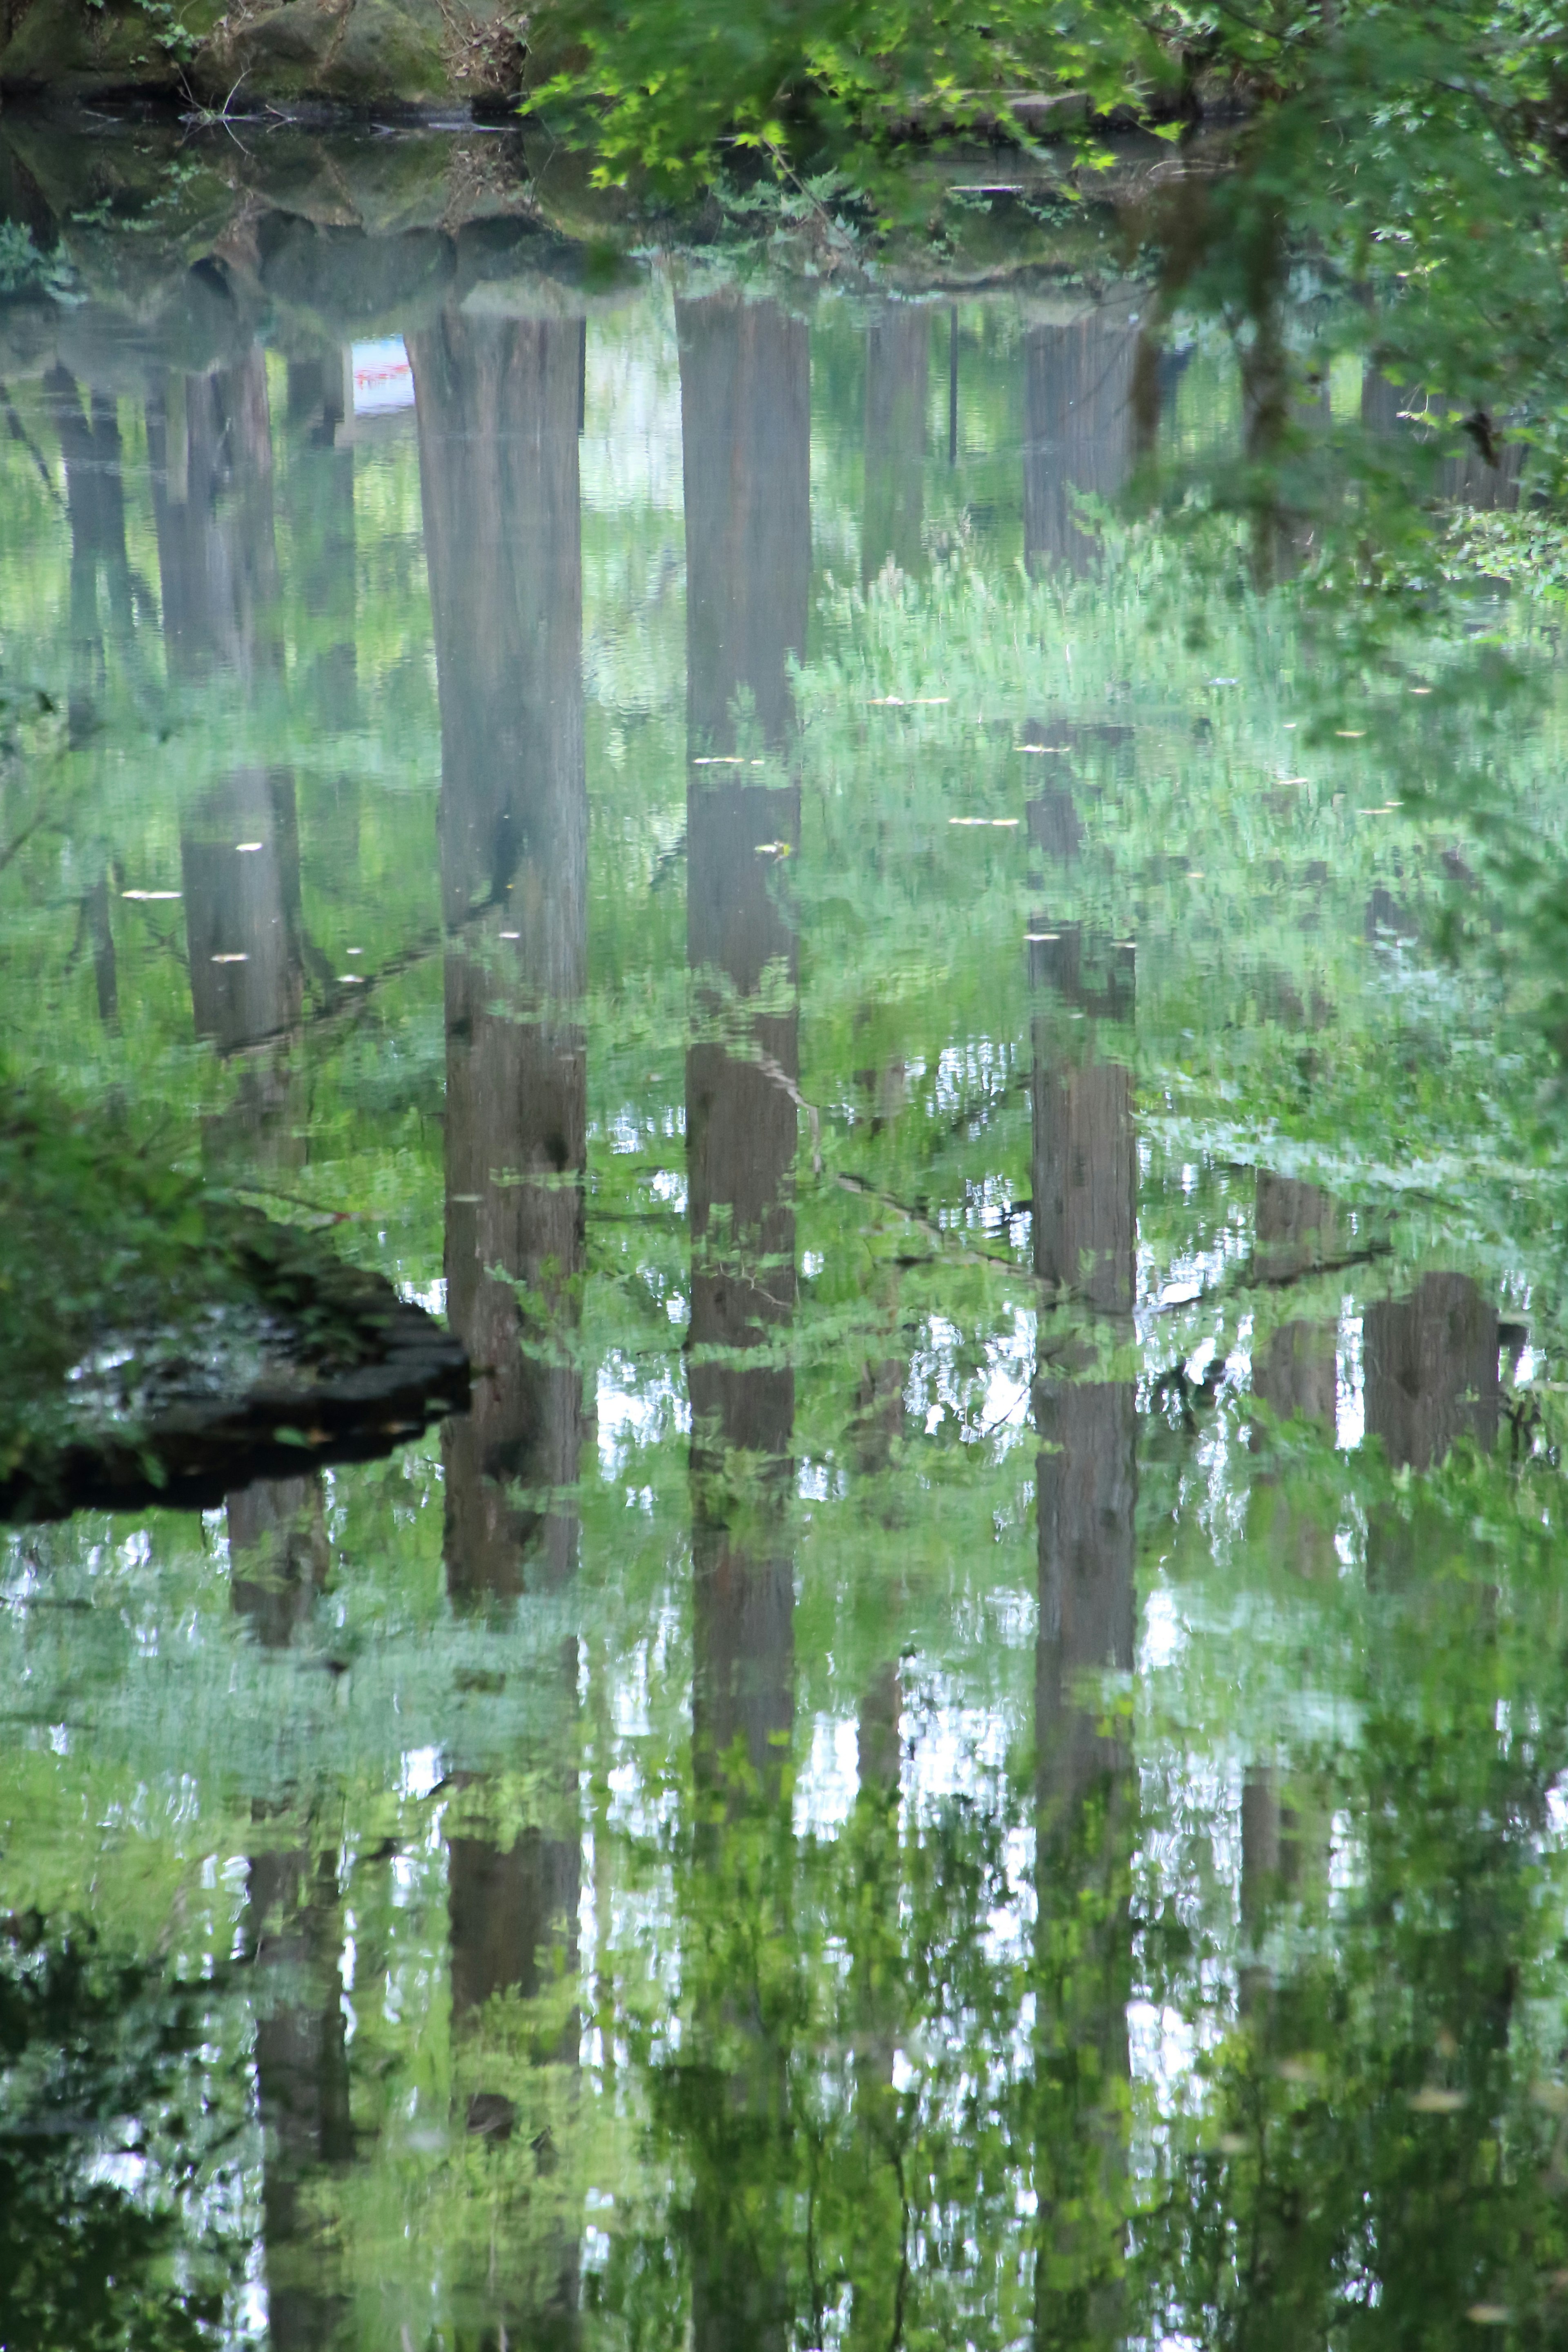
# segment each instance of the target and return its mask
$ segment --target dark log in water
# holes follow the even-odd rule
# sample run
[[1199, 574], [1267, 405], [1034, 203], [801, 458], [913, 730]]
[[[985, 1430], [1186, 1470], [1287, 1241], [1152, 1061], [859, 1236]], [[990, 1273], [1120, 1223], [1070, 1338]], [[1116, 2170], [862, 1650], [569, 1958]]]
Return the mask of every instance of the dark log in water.
[[[143, 1368], [136, 1361], [139, 1340], [151, 1351], [164, 1334], [117, 1332], [107, 1353], [130, 1357], [113, 1374], [122, 1403], [98, 1414], [79, 1412], [58, 1430], [26, 1435], [0, 1478], [0, 1522], [57, 1520], [82, 1508], [211, 1507], [254, 1481], [384, 1454], [439, 1417], [468, 1409], [470, 1370], [460, 1341], [374, 1273], [348, 1266], [293, 1232], [286, 1236], [288, 1302], [259, 1289], [254, 1306], [226, 1304], [205, 1360], [194, 1346]], [[257, 1219], [257, 1231], [271, 1239], [279, 1233]], [[250, 1377], [230, 1370], [250, 1359]]]

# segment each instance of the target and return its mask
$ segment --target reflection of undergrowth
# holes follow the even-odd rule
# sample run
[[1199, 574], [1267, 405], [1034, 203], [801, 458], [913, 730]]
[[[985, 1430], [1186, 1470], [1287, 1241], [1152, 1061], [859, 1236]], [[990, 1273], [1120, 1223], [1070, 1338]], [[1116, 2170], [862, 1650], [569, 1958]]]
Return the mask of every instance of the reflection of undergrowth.
[[[15, 2346], [68, 2343], [93, 2352], [123, 2346], [138, 2352], [185, 2352], [212, 2341], [247, 2249], [222, 2223], [225, 2186], [235, 2175], [223, 2149], [245, 2119], [247, 2078], [233, 2062], [203, 2063], [217, 1990], [213, 1981], [181, 1983], [140, 1958], [104, 1950], [91, 1931], [51, 1927], [35, 1914], [0, 1920], [0, 2341]], [[127, 2185], [126, 2174], [156, 2182], [153, 2190]], [[225, 2074], [227, 2098], [213, 2096]]]
[[68, 293], [74, 284], [74, 272], [61, 256], [41, 253], [26, 224], [14, 221], [0, 222], [0, 299], [38, 290], [59, 298]]

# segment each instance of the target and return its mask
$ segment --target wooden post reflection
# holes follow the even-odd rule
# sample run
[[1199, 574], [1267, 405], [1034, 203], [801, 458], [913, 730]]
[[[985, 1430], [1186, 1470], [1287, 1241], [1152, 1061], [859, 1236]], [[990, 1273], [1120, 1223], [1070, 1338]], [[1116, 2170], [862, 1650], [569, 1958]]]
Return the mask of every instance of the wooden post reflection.
[[[409, 346], [416, 383], [422, 491], [443, 734], [439, 838], [447, 955], [446, 1266], [447, 1315], [477, 1369], [471, 1412], [443, 1425], [447, 1585], [455, 1603], [474, 1612], [566, 1588], [578, 1561], [576, 1486], [584, 1411], [576, 1335], [584, 1255], [586, 869], [578, 432], [581, 341], [578, 321], [471, 320], [450, 310]], [[576, 1776], [577, 1649], [567, 1640], [538, 1696], [550, 1735], [538, 1815], [504, 1843], [485, 1830], [483, 1783], [468, 1782], [448, 1850], [452, 2008], [465, 2127], [522, 2168], [532, 2220], [467, 2292], [481, 2315], [481, 2339], [567, 2346], [579, 2340], [578, 2232], [570, 2200], [550, 2191], [573, 2107], [580, 2032], [574, 1993], [582, 1861]], [[522, 2039], [504, 2021], [510, 2002], [523, 2004]]]
[[1131, 1671], [1135, 1618], [1136, 1402], [1131, 1381], [1096, 1376], [1099, 1348], [1130, 1341], [1135, 1276], [1137, 1160], [1131, 1072], [1100, 1054], [1098, 1023], [1131, 1015], [1134, 977], [1132, 950], [1041, 919], [1031, 929], [1054, 934], [1031, 947], [1033, 982], [1050, 994], [1034, 1019], [1033, 1244], [1041, 1297], [1035, 1406], [1040, 1445], [1037, 1472], [1039, 1631], [1037, 1654], [1036, 2189], [1038, 2205], [1034, 2340], [1037, 2347], [1108, 2347], [1121, 2339], [1129, 2053], [1126, 2012], [1131, 1981], [1131, 1865], [1137, 1808], [1131, 1738], [1117, 1692], [1102, 1677]]

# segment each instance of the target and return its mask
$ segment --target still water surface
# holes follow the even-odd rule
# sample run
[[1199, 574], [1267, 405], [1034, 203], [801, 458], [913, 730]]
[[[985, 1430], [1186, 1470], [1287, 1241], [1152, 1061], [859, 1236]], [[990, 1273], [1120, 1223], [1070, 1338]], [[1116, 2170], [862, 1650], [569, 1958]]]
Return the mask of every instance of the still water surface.
[[[78, 1517], [5, 1538], [0, 2183], [19, 2343], [584, 2347], [1433, 2345], [1568, 2334], [1565, 1858], [1568, 1674], [1551, 1398], [1557, 1211], [1488, 1110], [1506, 1061], [1487, 1000], [1422, 945], [1445, 840], [1415, 824], [1354, 727], [1325, 724], [1300, 641], [1265, 599], [1218, 595], [1152, 531], [1093, 540], [1076, 492], [1113, 499], [1148, 441], [1190, 462], [1240, 431], [1235, 364], [1200, 338], [1162, 368], [1152, 425], [1132, 295], [911, 303], [653, 273], [624, 298], [457, 300], [369, 343], [272, 323], [217, 368], [85, 333], [15, 381], [0, 470], [0, 639], [7, 681], [44, 686], [68, 721], [47, 773], [51, 822], [0, 881], [7, 1040], [82, 1100], [129, 1100], [176, 1158], [284, 1217], [334, 1217], [333, 1242], [449, 1319], [476, 1367], [473, 1410], [382, 1463], [251, 1486], [209, 1514]], [[1337, 373], [1324, 418], [1385, 396]]]

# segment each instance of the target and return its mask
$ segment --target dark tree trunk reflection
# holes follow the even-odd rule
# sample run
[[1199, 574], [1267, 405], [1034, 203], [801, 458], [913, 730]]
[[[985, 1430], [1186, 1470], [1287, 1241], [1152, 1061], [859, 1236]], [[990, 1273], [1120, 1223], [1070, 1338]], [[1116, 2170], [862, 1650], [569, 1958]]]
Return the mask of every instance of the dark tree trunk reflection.
[[1037, 2200], [1036, 2346], [1108, 2347], [1121, 2340], [1130, 2064], [1126, 2012], [1131, 1984], [1131, 1866], [1137, 1809], [1131, 1735], [1116, 1693], [1101, 1678], [1131, 1671], [1134, 1638], [1137, 1407], [1132, 1381], [1097, 1376], [1098, 1349], [1130, 1340], [1135, 1276], [1137, 1161], [1131, 1072], [1100, 1055], [1092, 1022], [1131, 1013], [1132, 953], [1065, 926], [1033, 948], [1034, 980], [1053, 992], [1035, 1018], [1032, 1156], [1035, 1265], [1042, 1288], [1037, 1383], [1039, 1627], [1036, 1681], [1037, 1919], [1035, 1960], [1035, 2130]]
[[[341, 1978], [343, 1930], [335, 1844], [312, 1807], [257, 1802], [252, 1807], [258, 1841], [248, 1863], [246, 1942], [254, 1970], [255, 2063], [264, 2146], [262, 2230], [269, 2340], [278, 2352], [326, 2352], [348, 2307], [336, 2281], [337, 2257], [311, 2217], [312, 2189], [326, 2172], [348, 2164], [353, 2153], [349, 2068]], [[227, 1498], [232, 1603], [266, 1649], [285, 1651], [304, 1630], [326, 1588], [330, 1561], [321, 1480], [312, 1476], [258, 1483]]]
[[[1331, 1442], [1337, 1425], [1338, 1332], [1334, 1319], [1293, 1316], [1280, 1324], [1254, 1349], [1252, 1390], [1279, 1422], [1302, 1421]], [[1340, 1210], [1332, 1196], [1320, 1188], [1259, 1170], [1255, 1182], [1254, 1273], [1264, 1284], [1292, 1284], [1333, 1260], [1339, 1248]], [[1280, 1475], [1264, 1431], [1255, 1428], [1251, 1442], [1259, 1457], [1249, 1505], [1248, 1531], [1271, 1557], [1314, 1579], [1333, 1574], [1335, 1522], [1326, 1516], [1318, 1482]]]
[[146, 426], [163, 594], [164, 644], [171, 677], [190, 681], [224, 667], [247, 686], [283, 671], [283, 644], [273, 513], [273, 451], [264, 352], [258, 343], [238, 365], [199, 376], [170, 375], [147, 402]]
[[[58, 364], [45, 379], [45, 391], [55, 419], [65, 468], [70, 541], [70, 669], [68, 694], [68, 730], [72, 744], [81, 745], [97, 727], [108, 685], [105, 604], [108, 633], [122, 646], [129, 646], [133, 632], [135, 602], [128, 557], [118, 403], [98, 389], [84, 397], [72, 376]], [[90, 947], [98, 1012], [106, 1028], [119, 1024], [119, 984], [108, 876], [105, 872], [81, 897], [81, 927]]]
[[106, 681], [102, 597], [107, 599], [109, 625], [117, 636], [128, 636], [132, 624], [132, 590], [126, 541], [118, 404], [96, 390], [89, 395], [85, 414], [77, 382], [58, 364], [47, 376], [44, 387], [56, 421], [65, 468], [71, 546], [70, 569], [71, 666], [68, 717], [71, 740], [84, 740], [96, 723]]
[[[576, 1336], [584, 1253], [586, 869], [578, 432], [581, 324], [468, 320], [450, 311], [410, 345], [416, 383], [422, 486], [442, 726], [441, 882], [447, 942], [446, 1275], [448, 1318], [478, 1370], [471, 1412], [443, 1425], [447, 1585], [455, 1603], [475, 1612], [563, 1590], [576, 1570], [583, 1402]], [[538, 1816], [503, 1843], [482, 1826], [490, 1791], [468, 1780], [447, 1853], [452, 2006], [464, 2123], [519, 2179], [521, 2221], [486, 2282], [464, 2285], [479, 2340], [568, 2347], [580, 2337], [577, 2226], [550, 2190], [573, 2108], [581, 2024], [574, 2000], [582, 1858], [576, 1780], [577, 1643], [567, 1640], [541, 1682], [533, 1709], [544, 1740]]]
[[1081, 572], [1093, 553], [1094, 541], [1078, 527], [1073, 511], [1073, 492], [1112, 499], [1125, 488], [1142, 439], [1134, 395], [1140, 345], [1139, 329], [1119, 311], [1095, 310], [1068, 325], [1039, 325], [1027, 331], [1025, 345], [1025, 540], [1027, 566], [1035, 573], [1060, 565]]
[[[797, 1126], [796, 942], [777, 847], [799, 845], [799, 786], [775, 780], [791, 729], [788, 659], [805, 649], [809, 571], [809, 350], [806, 330], [774, 304], [719, 298], [679, 305], [688, 582], [689, 745], [688, 941], [698, 1029], [686, 1067], [689, 1198], [692, 1255], [689, 1351], [694, 1633], [693, 1746], [705, 1900], [762, 1911], [765, 1933], [789, 1937], [790, 1840], [784, 1793], [794, 1719], [793, 1371], [786, 1356], [796, 1285], [792, 1180]], [[699, 2187], [690, 2219], [694, 2341], [699, 2352], [764, 2352], [788, 2341], [789, 2312], [778, 2248], [758, 2242], [742, 2221], [742, 2195], [761, 2193], [788, 2148], [786, 2058], [757, 1992], [740, 1982], [705, 1987], [700, 1999], [709, 2030], [743, 2023], [744, 2063], [711, 2084], [691, 2121]]]

